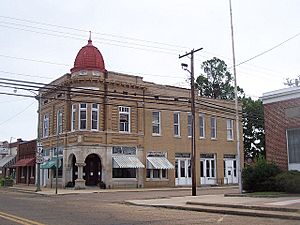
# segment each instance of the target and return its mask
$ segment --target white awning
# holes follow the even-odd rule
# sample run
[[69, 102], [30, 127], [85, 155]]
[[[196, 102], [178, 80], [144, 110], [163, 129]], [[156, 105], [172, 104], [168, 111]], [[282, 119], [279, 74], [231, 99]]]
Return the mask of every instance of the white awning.
[[113, 156], [113, 168], [145, 168], [145, 167], [142, 163], [136, 156], [119, 155], [117, 156]]
[[167, 158], [163, 157], [147, 157], [147, 168], [150, 169], [174, 169], [174, 166], [169, 162]]
[[0, 167], [8, 167], [16, 162], [15, 161], [16, 156], [14, 155], [8, 155], [10, 156], [6, 156], [0, 160]]

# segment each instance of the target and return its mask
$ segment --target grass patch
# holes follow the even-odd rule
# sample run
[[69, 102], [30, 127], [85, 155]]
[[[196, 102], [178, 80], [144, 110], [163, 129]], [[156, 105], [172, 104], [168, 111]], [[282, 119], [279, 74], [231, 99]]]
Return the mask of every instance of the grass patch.
[[253, 192], [249, 193], [245, 193], [245, 196], [250, 197], [264, 197], [268, 198], [285, 197], [299, 197], [300, 195], [300, 194], [293, 193], [281, 192]]

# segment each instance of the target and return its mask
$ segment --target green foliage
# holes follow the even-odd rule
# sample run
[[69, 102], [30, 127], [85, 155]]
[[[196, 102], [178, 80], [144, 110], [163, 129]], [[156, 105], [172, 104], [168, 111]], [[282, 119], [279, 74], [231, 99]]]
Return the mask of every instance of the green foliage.
[[279, 174], [282, 171], [273, 163], [267, 163], [265, 159], [261, 156], [254, 165], [248, 166], [242, 170], [242, 177], [243, 189], [249, 192], [269, 191], [273, 191], [276, 190], [275, 176]]
[[0, 187], [7, 186], [13, 186], [13, 179], [9, 177], [4, 177], [6, 178], [1, 178], [0, 181]]
[[[234, 93], [233, 77], [229, 71], [227, 71], [227, 67], [226, 63], [222, 60], [215, 57], [213, 59], [203, 62], [201, 66], [203, 70], [204, 74], [202, 73], [196, 80], [195, 84], [199, 91], [199, 95], [213, 98], [218, 99], [234, 99], [235, 94]], [[237, 87], [239, 96], [244, 96], [244, 92], [242, 88]]]
[[300, 193], [300, 172], [296, 171], [287, 171], [281, 173], [276, 176], [275, 175], [275, 179], [277, 190], [277, 191], [281, 191], [289, 193]]
[[[261, 155], [265, 156], [265, 138], [264, 133], [263, 110], [263, 106], [261, 100], [253, 100], [250, 98], [246, 98], [243, 89], [237, 86], [240, 101], [242, 101], [243, 113], [243, 123], [245, 158], [250, 158], [254, 159]], [[233, 83], [234, 79], [232, 75], [228, 70], [226, 63], [222, 60], [215, 57], [210, 60], [208, 60], [202, 63], [201, 68], [204, 71], [200, 75], [196, 80], [195, 84], [198, 89], [200, 96], [203, 96], [218, 99], [224, 99], [231, 100], [235, 98], [234, 89], [234, 85]]]
[[265, 139], [264, 126], [264, 122], [263, 118], [264, 118], [262, 101], [258, 99], [259, 100], [253, 100], [249, 97], [250, 98], [243, 98], [242, 101], [243, 107], [242, 105], [243, 111], [243, 128], [244, 148], [245, 158], [250, 158], [255, 159], [261, 156], [265, 156]]

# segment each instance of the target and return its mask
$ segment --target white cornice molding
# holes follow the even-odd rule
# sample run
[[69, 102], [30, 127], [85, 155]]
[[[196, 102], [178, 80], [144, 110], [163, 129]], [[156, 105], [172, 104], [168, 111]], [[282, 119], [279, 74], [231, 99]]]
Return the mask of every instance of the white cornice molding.
[[269, 92], [263, 93], [263, 96], [260, 98], [263, 102], [263, 104], [266, 104], [275, 102], [284, 101], [297, 98], [300, 98], [300, 87], [288, 87], [290, 88], [286, 88], [273, 91]]

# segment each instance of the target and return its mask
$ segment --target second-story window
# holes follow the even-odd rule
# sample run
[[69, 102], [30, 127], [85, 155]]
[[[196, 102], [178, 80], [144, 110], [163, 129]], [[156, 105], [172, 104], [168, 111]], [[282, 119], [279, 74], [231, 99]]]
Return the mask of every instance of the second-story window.
[[63, 132], [63, 113], [61, 109], [57, 111], [57, 134], [59, 134]]
[[216, 117], [211, 117], [211, 137], [212, 139], [216, 139], [217, 137], [217, 124]]
[[49, 114], [45, 114], [43, 120], [43, 137], [48, 137], [49, 135]]
[[79, 109], [79, 129], [82, 130], [87, 129], [87, 104], [85, 103], [80, 103], [79, 106], [80, 106]]
[[227, 140], [233, 140], [233, 120], [231, 119], [227, 119]]
[[205, 116], [202, 114], [200, 114], [199, 117], [199, 128], [200, 138], [205, 138]]
[[161, 133], [161, 117], [160, 119], [161, 115], [160, 112], [156, 111], [154, 112], [152, 112], [152, 134], [155, 135], [160, 135]]
[[74, 103], [72, 106], [71, 122], [71, 131], [74, 131], [75, 130], [76, 120], [76, 106]]
[[119, 106], [119, 131], [122, 132], [130, 132], [130, 108], [128, 107]]
[[188, 124], [188, 137], [191, 137], [192, 135], [192, 114], [190, 113], [188, 113], [188, 122], [187, 120]]
[[174, 136], [178, 136], [176, 137], [180, 136], [180, 113], [178, 112], [174, 112], [174, 116], [173, 114], [174, 118]]
[[99, 118], [99, 104], [94, 104], [96, 103], [92, 104], [91, 119], [91, 128], [92, 130], [96, 130], [100, 129], [98, 127], [99, 122], [98, 124]]

